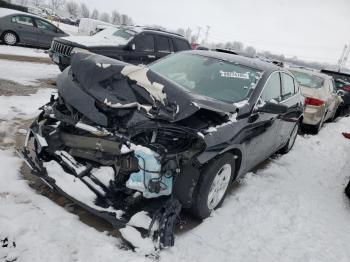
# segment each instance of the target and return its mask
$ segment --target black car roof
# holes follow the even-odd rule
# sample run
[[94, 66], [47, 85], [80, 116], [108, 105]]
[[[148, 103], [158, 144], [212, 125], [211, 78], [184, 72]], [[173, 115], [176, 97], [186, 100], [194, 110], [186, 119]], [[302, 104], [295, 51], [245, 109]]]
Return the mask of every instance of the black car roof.
[[243, 65], [261, 70], [267, 72], [281, 70], [286, 71], [288, 71], [284, 69], [271, 63], [264, 61], [258, 58], [246, 57], [247, 56], [238, 55], [231, 53], [220, 52], [216, 51], [198, 50], [193, 50], [189, 51], [183, 51], [185, 52], [199, 55], [213, 58], [225, 61], [237, 63]]
[[152, 33], [164, 35], [173, 37], [180, 38], [187, 41], [185, 37], [177, 33], [175, 33], [160, 29], [156, 28], [149, 27], [143, 26], [124, 26], [125, 28], [136, 29], [136, 30], [138, 33], [145, 32], [150, 32]]

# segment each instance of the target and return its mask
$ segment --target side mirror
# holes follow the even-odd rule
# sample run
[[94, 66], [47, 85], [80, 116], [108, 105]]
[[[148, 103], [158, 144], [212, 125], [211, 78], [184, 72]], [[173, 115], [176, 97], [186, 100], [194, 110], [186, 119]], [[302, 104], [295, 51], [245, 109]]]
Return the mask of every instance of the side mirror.
[[287, 113], [288, 109], [288, 107], [284, 105], [272, 102], [265, 102], [265, 104], [259, 107], [258, 108], [258, 112], [261, 112], [275, 114], [283, 114]]
[[337, 90], [336, 94], [337, 92], [337, 95], [342, 96], [346, 95], [345, 94], [345, 91], [341, 90]]

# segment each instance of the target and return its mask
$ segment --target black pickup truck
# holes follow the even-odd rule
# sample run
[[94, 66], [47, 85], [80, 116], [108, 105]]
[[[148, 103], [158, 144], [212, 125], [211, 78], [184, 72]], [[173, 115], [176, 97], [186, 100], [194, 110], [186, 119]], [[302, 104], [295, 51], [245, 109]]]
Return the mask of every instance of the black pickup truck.
[[124, 26], [120, 27], [115, 27], [108, 28], [92, 36], [75, 36], [55, 38], [51, 45], [49, 52], [52, 61], [58, 65], [61, 71], [70, 65], [70, 58], [73, 53], [80, 52], [91, 52], [137, 65], [142, 64], [147, 64], [174, 52], [191, 49], [190, 43], [181, 35], [157, 29], [144, 27], [132, 26]]

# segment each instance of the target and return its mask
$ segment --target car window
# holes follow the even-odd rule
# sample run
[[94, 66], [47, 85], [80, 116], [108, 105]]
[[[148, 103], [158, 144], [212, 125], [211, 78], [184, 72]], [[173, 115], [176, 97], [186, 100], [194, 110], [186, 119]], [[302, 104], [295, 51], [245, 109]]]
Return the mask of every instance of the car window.
[[331, 93], [336, 93], [337, 92], [334, 80], [333, 79], [329, 81], [329, 84]]
[[229, 62], [214, 58], [180, 52], [168, 56], [164, 59], [158, 61], [148, 66], [150, 70], [176, 83], [185, 90], [189, 92], [227, 102], [234, 103], [242, 101], [248, 98], [260, 79], [263, 71], [236, 63]]
[[148, 34], [138, 36], [135, 40], [135, 45], [136, 51], [149, 52], [154, 52], [154, 38], [153, 36]]
[[171, 52], [170, 44], [169, 39], [168, 37], [158, 35], [156, 36], [155, 37], [157, 49], [158, 52], [169, 53]]
[[34, 26], [33, 20], [32, 17], [26, 16], [15, 16], [11, 18], [11, 21], [14, 23], [16, 23], [29, 26]]
[[49, 30], [52, 31], [56, 31], [56, 27], [49, 23], [43, 20], [39, 19], [35, 19], [36, 24], [38, 28], [43, 29]]
[[173, 38], [174, 44], [177, 51], [187, 50], [190, 49], [190, 48], [187, 42], [184, 40], [176, 38]]
[[310, 72], [311, 73], [302, 72], [298, 71], [290, 70], [294, 75], [296, 78], [296, 79], [301, 86], [303, 86], [311, 88], [322, 88], [324, 84], [324, 79], [321, 77], [314, 75]]
[[282, 92], [282, 98], [283, 100], [288, 98], [294, 95], [295, 93], [295, 85], [293, 77], [285, 73], [281, 73], [282, 77], [282, 87], [283, 85]]
[[280, 101], [281, 95], [281, 83], [280, 74], [278, 73], [273, 73], [268, 80], [265, 85], [261, 98], [264, 102], [271, 101], [271, 100]]

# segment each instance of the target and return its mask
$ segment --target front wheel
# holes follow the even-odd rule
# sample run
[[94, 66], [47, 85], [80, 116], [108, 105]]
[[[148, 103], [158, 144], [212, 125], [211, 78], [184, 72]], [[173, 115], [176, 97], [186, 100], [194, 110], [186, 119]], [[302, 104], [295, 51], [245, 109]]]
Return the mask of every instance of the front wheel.
[[350, 180], [346, 188], [345, 189], [345, 193], [350, 199]]
[[18, 42], [18, 38], [16, 34], [12, 32], [5, 32], [3, 36], [3, 40], [6, 45], [11, 45], [11, 46], [16, 44]]
[[193, 215], [201, 219], [204, 219], [210, 216], [211, 212], [215, 209], [221, 206], [223, 202], [227, 192], [227, 190], [233, 177], [235, 166], [234, 155], [227, 153], [211, 161], [207, 164], [205, 166], [201, 173], [201, 174], [194, 196], [194, 200], [191, 212]]
[[299, 132], [299, 128], [300, 126], [299, 122], [297, 122], [293, 129], [291, 134], [287, 143], [280, 151], [281, 154], [285, 154], [289, 152], [293, 147], [295, 143], [297, 136]]

